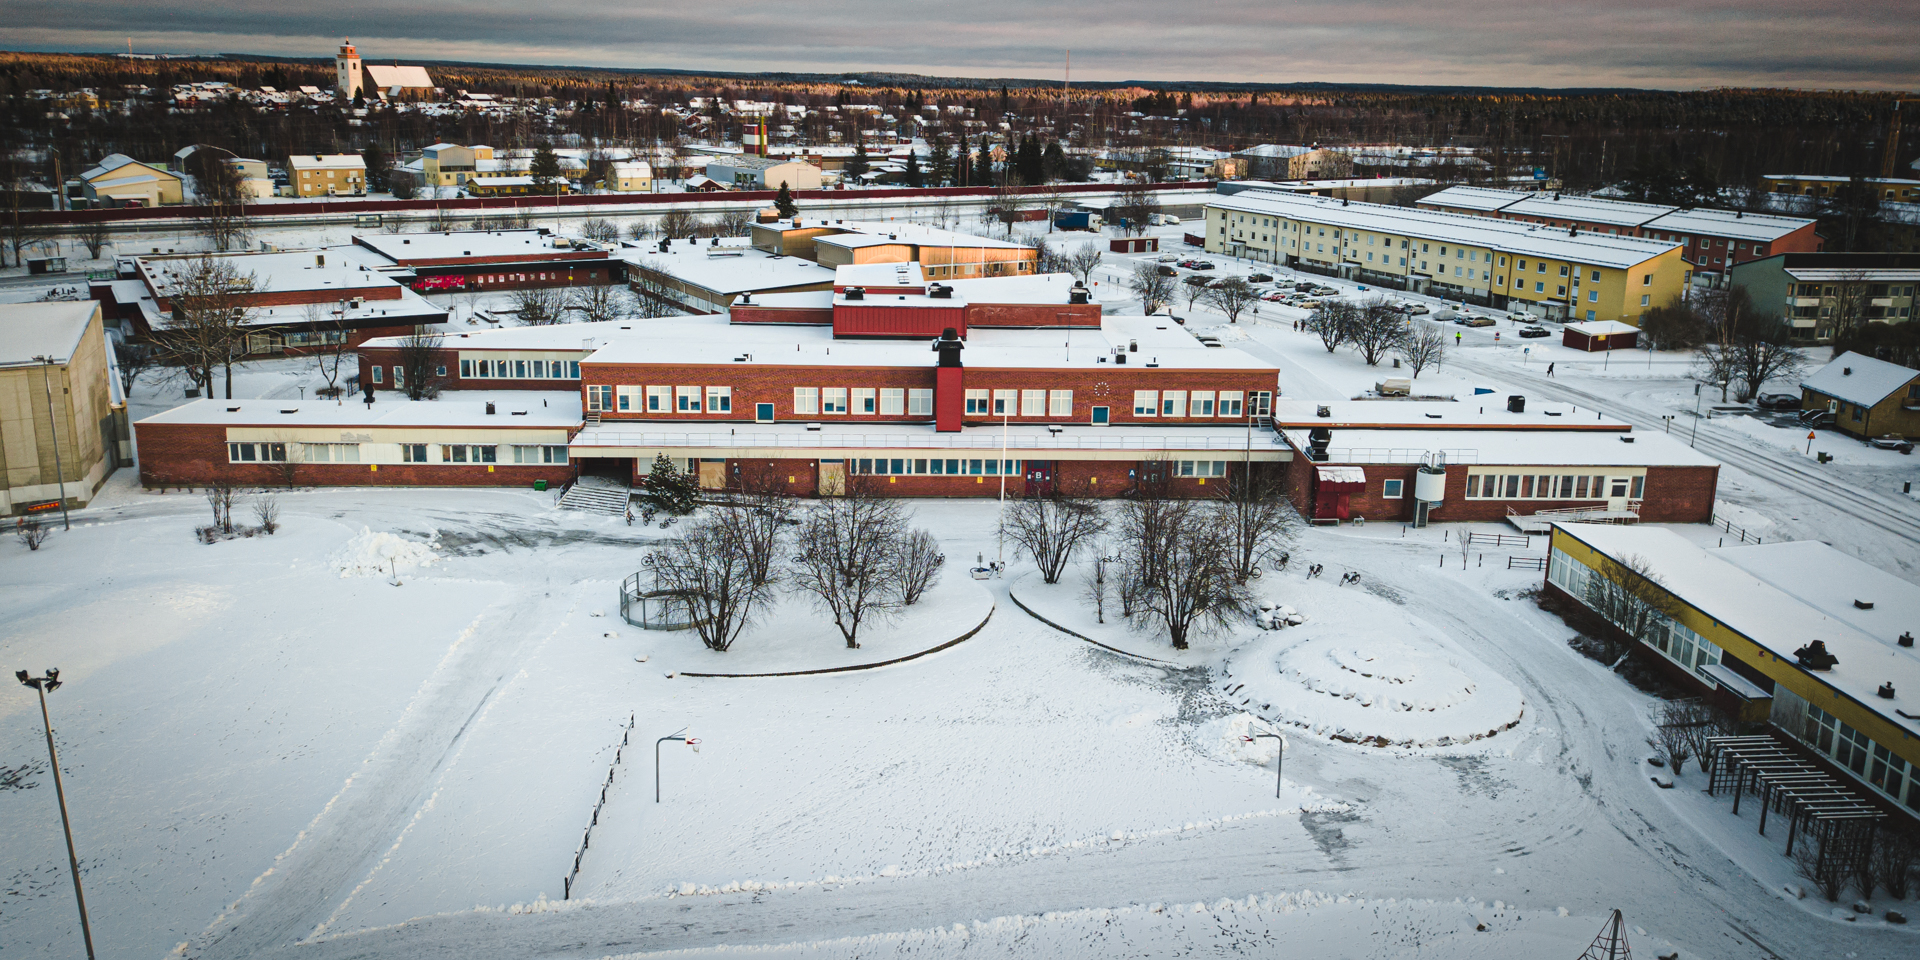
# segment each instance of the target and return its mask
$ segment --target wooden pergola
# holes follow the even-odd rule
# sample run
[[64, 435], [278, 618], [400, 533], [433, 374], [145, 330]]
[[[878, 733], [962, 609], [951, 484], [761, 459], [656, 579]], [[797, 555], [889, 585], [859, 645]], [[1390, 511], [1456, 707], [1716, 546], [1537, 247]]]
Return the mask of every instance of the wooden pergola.
[[1709, 795], [1731, 788], [1734, 795], [1733, 812], [1738, 815], [1742, 797], [1751, 792], [1762, 799], [1759, 833], [1764, 836], [1770, 811], [1788, 817], [1786, 852], [1791, 857], [1798, 834], [1803, 829], [1818, 842], [1818, 870], [1824, 871], [1837, 864], [1850, 869], [1869, 853], [1879, 821], [1885, 818], [1885, 813], [1842, 782], [1769, 735], [1710, 738]]

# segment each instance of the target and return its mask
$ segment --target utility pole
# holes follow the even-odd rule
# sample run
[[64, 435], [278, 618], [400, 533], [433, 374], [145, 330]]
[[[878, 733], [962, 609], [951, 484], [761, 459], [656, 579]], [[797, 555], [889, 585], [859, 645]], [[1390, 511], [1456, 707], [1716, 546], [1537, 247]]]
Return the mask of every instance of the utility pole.
[[64, 473], [58, 445], [57, 418], [51, 395], [49, 367], [56, 362], [49, 356], [38, 356], [33, 358], [43, 364], [43, 381], [49, 413], [49, 425], [56, 470], [56, 480], [58, 484], [60, 507], [63, 519], [63, 529], [70, 530], [70, 523], [64, 490]]
[[61, 686], [58, 668], [49, 668], [43, 677], [31, 677], [26, 670], [16, 670], [16, 677], [22, 684], [33, 688], [38, 692], [43, 714], [43, 724], [69, 858], [70, 867], [88, 960], [94, 960], [95, 955], [74, 842], [64, 792], [62, 777], [45, 695]]

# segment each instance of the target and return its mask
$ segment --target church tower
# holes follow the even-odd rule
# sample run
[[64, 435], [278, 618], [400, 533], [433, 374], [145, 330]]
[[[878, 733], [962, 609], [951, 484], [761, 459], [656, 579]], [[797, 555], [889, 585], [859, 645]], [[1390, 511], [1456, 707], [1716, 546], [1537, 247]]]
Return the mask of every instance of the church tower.
[[340, 47], [336, 59], [337, 87], [343, 99], [350, 100], [363, 90], [362, 62], [349, 37]]

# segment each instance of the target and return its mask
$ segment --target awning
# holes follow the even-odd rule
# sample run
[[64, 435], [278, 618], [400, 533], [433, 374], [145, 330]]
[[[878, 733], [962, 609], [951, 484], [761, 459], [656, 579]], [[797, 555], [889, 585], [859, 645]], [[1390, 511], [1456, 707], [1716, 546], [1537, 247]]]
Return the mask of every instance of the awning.
[[1744, 701], [1771, 699], [1772, 695], [1755, 684], [1750, 680], [1722, 664], [1718, 663], [1699, 667], [1699, 672], [1711, 679], [1736, 697]]
[[1363, 468], [1350, 466], [1321, 466], [1316, 468], [1319, 484], [1351, 484], [1363, 488], [1366, 482], [1365, 472]]

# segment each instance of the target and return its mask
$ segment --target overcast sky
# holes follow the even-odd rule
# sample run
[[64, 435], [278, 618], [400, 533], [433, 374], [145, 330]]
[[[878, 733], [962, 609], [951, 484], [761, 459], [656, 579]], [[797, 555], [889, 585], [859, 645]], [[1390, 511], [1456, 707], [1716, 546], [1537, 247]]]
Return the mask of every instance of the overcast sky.
[[275, 0], [97, 0], [78, 6], [37, 0], [0, 0], [0, 48], [29, 50], [124, 50], [130, 32], [136, 52], [326, 55], [348, 34], [368, 60], [430, 59], [689, 70], [830, 72], [876, 70], [951, 76], [1059, 78], [1071, 49], [1074, 77], [1086, 80], [1435, 83], [1520, 87], [1611, 86], [1684, 89], [1748, 85], [1867, 89], [1920, 89], [1920, 4], [1913, 0], [1852, 0], [1832, 6], [1806, 0], [1311, 0], [1076, 0], [972, 0], [936, 4], [886, 0], [732, 0], [728, 2], [641, 0], [339, 0], [310, 6]]

